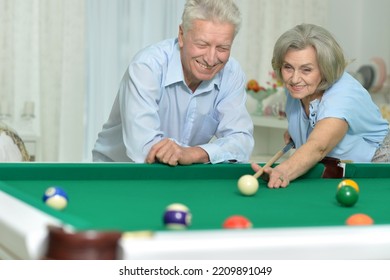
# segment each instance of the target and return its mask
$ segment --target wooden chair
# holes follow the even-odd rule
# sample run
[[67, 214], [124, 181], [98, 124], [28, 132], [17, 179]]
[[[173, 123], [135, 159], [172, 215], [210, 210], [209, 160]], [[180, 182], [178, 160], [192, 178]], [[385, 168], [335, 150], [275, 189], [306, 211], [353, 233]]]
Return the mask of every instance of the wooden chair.
[[22, 139], [19, 136], [13, 129], [5, 125], [0, 123], [0, 162], [9, 162], [26, 161], [30, 161], [30, 157]]

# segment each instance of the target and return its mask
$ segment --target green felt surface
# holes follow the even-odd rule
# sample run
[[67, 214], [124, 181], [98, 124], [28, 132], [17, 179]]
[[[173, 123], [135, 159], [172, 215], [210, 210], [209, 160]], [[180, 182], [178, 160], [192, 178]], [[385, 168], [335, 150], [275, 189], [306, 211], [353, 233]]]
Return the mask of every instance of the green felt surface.
[[[137, 230], [165, 230], [161, 220], [166, 206], [172, 203], [182, 203], [189, 207], [193, 216], [190, 230], [204, 230], [221, 229], [223, 221], [231, 215], [243, 215], [253, 222], [253, 228], [261, 228], [344, 225], [346, 218], [355, 213], [366, 213], [374, 219], [376, 224], [390, 224], [390, 165], [358, 164], [347, 164], [346, 175], [356, 181], [360, 188], [359, 201], [352, 207], [343, 207], [338, 204], [335, 198], [337, 186], [341, 179], [321, 179], [324, 166], [319, 164], [304, 176], [292, 182], [287, 189], [268, 189], [264, 181], [260, 180], [260, 188], [254, 196], [248, 197], [242, 196], [237, 190], [237, 179], [244, 174], [253, 174], [249, 164], [198, 165], [171, 167], [163, 165], [129, 164], [37, 164], [0, 164], [0, 190], [6, 192], [38, 209], [56, 217], [80, 230], [88, 229], [130, 231]], [[52, 210], [41, 201], [44, 191], [51, 186], [60, 186], [68, 192], [69, 200], [67, 208], [62, 211]]]

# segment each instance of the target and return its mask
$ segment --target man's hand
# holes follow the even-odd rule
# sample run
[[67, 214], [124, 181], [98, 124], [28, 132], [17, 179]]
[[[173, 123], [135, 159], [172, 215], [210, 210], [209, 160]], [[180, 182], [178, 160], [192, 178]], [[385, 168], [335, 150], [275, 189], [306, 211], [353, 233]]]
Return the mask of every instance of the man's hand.
[[148, 156], [146, 158], [146, 163], [153, 163], [158, 162], [166, 164], [173, 166], [179, 165], [189, 165], [195, 163], [202, 163], [210, 161], [208, 155], [201, 147], [183, 147], [179, 145], [173, 141], [169, 139], [164, 139], [153, 146], [149, 152]]

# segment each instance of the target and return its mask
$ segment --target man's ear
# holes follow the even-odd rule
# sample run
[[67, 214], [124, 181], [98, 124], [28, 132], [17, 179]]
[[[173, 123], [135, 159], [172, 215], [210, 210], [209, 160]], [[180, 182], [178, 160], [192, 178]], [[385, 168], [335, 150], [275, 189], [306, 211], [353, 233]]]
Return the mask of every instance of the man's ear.
[[178, 39], [179, 47], [183, 47], [183, 43], [184, 31], [182, 25], [179, 25]]

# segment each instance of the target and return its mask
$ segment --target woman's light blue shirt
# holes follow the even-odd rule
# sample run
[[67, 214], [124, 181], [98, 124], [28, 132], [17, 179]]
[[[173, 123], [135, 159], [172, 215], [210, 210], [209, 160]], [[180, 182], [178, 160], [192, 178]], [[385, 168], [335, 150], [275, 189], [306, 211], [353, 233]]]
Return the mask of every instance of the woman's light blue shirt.
[[237, 61], [231, 58], [220, 72], [211, 81], [203, 81], [194, 93], [185, 84], [177, 39], [170, 39], [148, 47], [137, 54], [129, 66], [122, 79], [118, 93], [108, 120], [99, 134], [93, 151], [94, 161], [122, 161], [143, 162], [152, 146], [164, 138], [171, 138], [179, 144], [186, 147], [193, 146], [199, 146], [207, 152], [211, 163], [215, 163], [233, 160], [240, 162], [248, 162], [254, 145], [253, 132], [253, 123], [246, 109], [245, 76]]
[[370, 94], [365, 90], [361, 84], [348, 73], [344, 73], [342, 77], [324, 93], [321, 100], [316, 99], [310, 103], [310, 114], [308, 118], [300, 101], [287, 94], [286, 114], [288, 119], [288, 130], [297, 148], [303, 145], [307, 140], [311, 132], [318, 121], [329, 117], [342, 119], [346, 121], [349, 127], [346, 135], [342, 140], [328, 155], [343, 160], [351, 160], [355, 162], [370, 162], [376, 150], [383, 141], [388, 132], [389, 126], [388, 122], [382, 117], [378, 107], [372, 100]]

